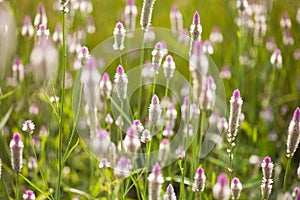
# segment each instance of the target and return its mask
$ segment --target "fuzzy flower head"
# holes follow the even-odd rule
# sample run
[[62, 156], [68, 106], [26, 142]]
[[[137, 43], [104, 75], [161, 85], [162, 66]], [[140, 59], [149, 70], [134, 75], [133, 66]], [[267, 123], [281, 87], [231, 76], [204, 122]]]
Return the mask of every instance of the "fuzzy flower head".
[[282, 58], [281, 51], [279, 49], [275, 49], [273, 53], [270, 58], [270, 63], [278, 69], [281, 69], [282, 67]]
[[142, 143], [146, 143], [151, 141], [151, 135], [149, 130], [148, 129], [144, 129], [141, 136], [141, 141]]
[[32, 37], [34, 34], [34, 28], [32, 24], [30, 16], [26, 16], [23, 23], [21, 30], [21, 35], [28, 38], [32, 38]]
[[194, 177], [194, 181], [193, 186], [192, 188], [193, 192], [203, 192], [205, 187], [206, 177], [203, 169], [202, 168], [198, 168]]
[[173, 186], [170, 184], [169, 184], [166, 190], [166, 192], [164, 196], [164, 200], [176, 200], [176, 194], [175, 194]]
[[24, 194], [23, 195], [23, 200], [35, 200], [36, 198], [36, 197], [33, 191], [31, 190], [26, 190]]
[[40, 25], [41, 24], [47, 25], [48, 20], [46, 14], [44, 4], [41, 2], [40, 2], [37, 9], [37, 13], [34, 20], [34, 26], [36, 26], [36, 27]]
[[58, 44], [62, 44], [63, 43], [63, 39], [62, 26], [60, 23], [57, 23], [55, 30], [52, 36], [53, 41]]
[[94, 18], [92, 17], [88, 17], [86, 22], [87, 26], [86, 28], [87, 32], [87, 33], [92, 34], [96, 31], [96, 29], [94, 23]]
[[163, 64], [164, 74], [167, 80], [171, 79], [173, 77], [175, 68], [176, 68], [175, 63], [172, 56], [170, 55], [168, 55], [165, 60]]
[[291, 157], [293, 157], [296, 150], [297, 150], [300, 140], [300, 109], [298, 108], [297, 108], [294, 113], [293, 117], [290, 123], [288, 131], [287, 144], [287, 154], [286, 154], [288, 158]]
[[214, 26], [211, 33], [210, 32], [209, 40], [213, 43], [222, 43], [223, 41], [223, 36], [221, 32], [219, 27], [215, 26]]
[[170, 16], [171, 28], [174, 33], [178, 33], [177, 34], [182, 32], [183, 28], [183, 22], [182, 15], [177, 6], [175, 5], [173, 5], [171, 9]]
[[141, 120], [134, 120], [133, 123], [133, 125], [137, 132], [142, 133], [144, 129], [144, 128], [143, 124], [139, 121]]
[[214, 185], [213, 190], [213, 196], [215, 199], [222, 200], [228, 200], [230, 196], [230, 189], [228, 185], [228, 180], [227, 176], [223, 173], [222, 173], [218, 176], [217, 181], [218, 182]]
[[13, 63], [12, 70], [13, 74], [12, 75], [13, 79], [17, 84], [17, 82], [21, 82], [24, 78], [24, 67], [22, 63], [20, 58], [18, 57], [17, 56], [14, 60], [14, 65]]
[[248, 0], [237, 0], [236, 3], [236, 7], [240, 12], [244, 12], [248, 7], [249, 5], [248, 4]]
[[170, 144], [168, 139], [164, 138], [164, 140], [163, 138], [159, 146], [159, 150], [158, 159], [161, 163], [165, 163], [168, 160], [170, 152]]
[[160, 166], [157, 162], [152, 169], [152, 171], [149, 175], [148, 177], [149, 193], [148, 199], [151, 200], [155, 200], [160, 199], [161, 195], [160, 193], [161, 193], [162, 184], [164, 183], [164, 179], [162, 175], [162, 171]]
[[160, 66], [163, 58], [167, 53], [168, 52], [166, 48], [165, 49], [164, 44], [163, 42], [160, 42], [156, 43], [155, 47], [152, 52], [151, 55], [152, 53], [152, 66], [155, 73], [158, 73], [158, 69]]
[[159, 124], [161, 119], [162, 109], [160, 104], [159, 99], [155, 94], [152, 98], [151, 103], [149, 109], [149, 117], [150, 121], [154, 126]]
[[203, 50], [203, 46], [202, 42], [198, 41], [197, 40], [194, 44], [194, 48], [189, 61], [189, 68], [191, 72], [201, 73], [199, 74], [205, 77], [208, 71], [208, 66], [209, 64], [207, 56], [205, 55]]
[[134, 36], [133, 31], [135, 29], [136, 25], [136, 20], [137, 12], [137, 7], [134, 3], [134, 0], [127, 0], [127, 2], [124, 13], [125, 22], [125, 26], [128, 32], [127, 33], [127, 37], [132, 38]]
[[141, 143], [140, 141], [136, 130], [135, 127], [131, 126], [130, 126], [127, 131], [127, 133], [123, 141], [122, 141], [124, 149], [128, 152], [134, 153], [138, 153], [137, 152], [141, 145]]
[[144, 32], [147, 32], [148, 29], [151, 24], [151, 20], [152, 16], [153, 6], [155, 2], [155, 0], [144, 0], [143, 3], [142, 11], [141, 15], [140, 24]]
[[190, 46], [190, 55], [192, 54], [194, 47], [194, 43], [197, 41], [201, 41], [202, 27], [200, 23], [200, 17], [197, 11], [194, 14], [192, 25], [190, 27], [190, 33], [191, 37]]
[[106, 158], [102, 158], [99, 164], [99, 167], [100, 169], [105, 168], [110, 168], [111, 166], [111, 165], [108, 159]]
[[132, 169], [132, 165], [131, 160], [130, 160], [125, 157], [121, 157], [118, 161], [117, 165], [114, 169], [114, 171], [115, 175], [119, 177], [120, 178], [122, 178], [129, 175]]
[[212, 110], [215, 104], [216, 92], [216, 85], [214, 81], [213, 77], [209, 76], [206, 80], [205, 88], [203, 92], [200, 97], [200, 108], [203, 110]]
[[12, 141], [11, 139], [10, 145], [11, 159], [12, 167], [16, 173], [20, 173], [23, 167], [23, 151], [24, 145], [21, 139], [21, 137], [19, 133], [15, 133], [13, 136]]
[[263, 178], [261, 186], [261, 189], [262, 195], [264, 199], [268, 199], [272, 189], [272, 184], [273, 182], [272, 177], [272, 173], [274, 165], [271, 160], [271, 158], [267, 156], [268, 157], [265, 157], [261, 165], [263, 173]]
[[23, 125], [22, 130], [22, 131], [27, 132], [31, 134], [32, 134], [35, 129], [35, 124], [30, 120], [26, 120]]
[[120, 22], [118, 22], [115, 27], [113, 33], [114, 37], [114, 41], [113, 48], [115, 50], [123, 50], [124, 48], [124, 41], [125, 39], [126, 31], [122, 23]]
[[174, 135], [174, 132], [171, 126], [166, 126], [162, 134], [164, 135], [162, 136], [169, 137], [170, 137]]
[[203, 44], [203, 52], [210, 55], [214, 53], [214, 48], [213, 50], [212, 42], [208, 40], [205, 40]]
[[27, 166], [29, 170], [35, 170], [38, 166], [37, 162], [35, 158], [36, 157], [30, 157], [28, 161]]
[[100, 86], [100, 95], [102, 99], [106, 99], [110, 97], [111, 95], [112, 88], [112, 84], [110, 80], [110, 78], [108, 74], [108, 73], [105, 72], [102, 77], [99, 84]]
[[236, 200], [239, 199], [242, 188], [242, 185], [239, 179], [235, 177], [235, 178], [232, 179], [231, 185], [231, 189], [232, 199]]
[[117, 68], [114, 81], [115, 85], [115, 87], [118, 97], [121, 101], [124, 101], [126, 99], [127, 91], [128, 79], [122, 66], [120, 64]]
[[39, 38], [45, 38], [47, 39], [50, 34], [49, 29], [46, 28], [48, 27], [44, 24], [40, 24], [38, 29], [36, 33], [36, 34], [38, 37]]
[[220, 133], [226, 133], [228, 130], [229, 126], [226, 118], [225, 117], [221, 117], [218, 121], [217, 123], [217, 127]]
[[108, 126], [112, 125], [112, 124], [114, 121], [111, 115], [108, 113], [105, 118], [105, 121]]
[[280, 25], [282, 29], [287, 29], [287, 30], [291, 29], [292, 25], [290, 18], [288, 14], [289, 13], [284, 12], [286, 13], [283, 13], [283, 15], [280, 21]]
[[223, 79], [231, 79], [231, 72], [229, 67], [227, 66], [223, 66], [220, 73], [220, 77]]

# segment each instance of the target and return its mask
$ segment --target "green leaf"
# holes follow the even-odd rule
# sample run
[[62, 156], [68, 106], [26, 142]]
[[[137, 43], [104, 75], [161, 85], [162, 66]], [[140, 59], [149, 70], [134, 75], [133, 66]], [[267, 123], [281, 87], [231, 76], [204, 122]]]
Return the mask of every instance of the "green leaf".
[[1, 120], [0, 123], [0, 129], [4, 129], [3, 128], [7, 122], [12, 112], [13, 108], [12, 105], [10, 108]]

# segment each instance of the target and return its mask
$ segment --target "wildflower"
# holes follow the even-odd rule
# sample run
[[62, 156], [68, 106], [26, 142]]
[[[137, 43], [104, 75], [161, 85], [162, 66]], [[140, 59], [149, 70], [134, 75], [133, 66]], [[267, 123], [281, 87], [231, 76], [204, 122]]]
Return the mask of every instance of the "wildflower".
[[161, 119], [162, 109], [160, 104], [159, 99], [155, 94], [152, 98], [151, 103], [149, 107], [149, 115], [150, 123], [151, 121], [154, 126], [155, 126], [159, 124]]
[[300, 190], [299, 187], [295, 187], [293, 191], [292, 196], [294, 198], [298, 197], [300, 193], [299, 194]]
[[35, 200], [36, 198], [36, 197], [33, 191], [29, 190], [26, 190], [24, 194], [23, 195], [23, 200]]
[[108, 73], [105, 72], [102, 77], [99, 84], [100, 86], [100, 95], [103, 99], [107, 98], [106, 99], [110, 97], [111, 95], [112, 88], [112, 84], [110, 80], [110, 78], [108, 74]]
[[170, 151], [170, 144], [168, 140], [169, 139], [162, 139], [162, 141], [159, 146], [159, 149], [158, 160], [163, 163], [167, 161], [168, 159], [168, 158]]
[[232, 199], [235, 200], [239, 199], [242, 188], [242, 185], [239, 179], [235, 177], [235, 178], [232, 179], [231, 185], [231, 189]]
[[14, 59], [14, 63], [12, 67], [13, 74], [12, 77], [13, 75], [13, 80], [16, 82], [21, 82], [24, 78], [24, 67], [19, 57], [17, 57]]
[[223, 36], [219, 28], [220, 27], [214, 26], [210, 34], [209, 39], [212, 43], [222, 43], [223, 41]]
[[171, 28], [174, 33], [181, 33], [183, 29], [183, 21], [181, 12], [179, 11], [177, 6], [175, 5], [173, 5], [171, 9], [170, 16]]
[[130, 160], [125, 157], [120, 157], [120, 159], [118, 161], [117, 165], [114, 169], [114, 171], [115, 175], [119, 177], [120, 178], [122, 178], [129, 175], [132, 169], [132, 167], [131, 160]]
[[190, 29], [190, 33], [191, 37], [190, 46], [190, 55], [192, 55], [196, 40], [197, 41], [201, 41], [202, 27], [200, 23], [200, 17], [197, 11], [194, 14], [192, 26], [191, 24]]
[[144, 129], [141, 136], [141, 142], [146, 143], [151, 141], [151, 135], [149, 130], [148, 129]]
[[173, 131], [171, 126], [166, 126], [162, 134], [164, 135], [162, 136], [169, 137], [170, 137], [174, 135], [174, 131]]
[[205, 187], [206, 177], [203, 169], [202, 168], [198, 168], [195, 174], [194, 179], [193, 187], [192, 188], [193, 192], [203, 192]]
[[273, 52], [277, 47], [276, 42], [274, 38], [275, 37], [269, 37], [266, 43], [266, 48], [269, 52]]
[[40, 24], [36, 34], [38, 37], [45, 37], [47, 39], [50, 34], [49, 29], [48, 30], [45, 24]]
[[263, 173], [263, 178], [261, 186], [261, 189], [262, 195], [264, 199], [268, 199], [272, 189], [272, 184], [273, 182], [272, 177], [272, 173], [274, 164], [271, 162], [271, 158], [267, 156], [268, 157], [265, 157], [261, 165]]
[[116, 165], [117, 157], [117, 148], [116, 146], [112, 141], [109, 146], [108, 154], [107, 158], [108, 157], [111, 164], [111, 166], [115, 167], [114, 166]]
[[39, 26], [41, 24], [47, 25], [48, 20], [46, 14], [44, 5], [41, 1], [38, 6], [37, 13], [34, 20], [34, 26]]
[[175, 194], [173, 186], [170, 184], [169, 184], [166, 190], [166, 192], [164, 196], [164, 200], [176, 200], [176, 194]]
[[26, 16], [23, 23], [21, 30], [21, 35], [28, 38], [32, 38], [33, 34], [34, 34], [34, 30], [31, 20], [30, 16]]
[[227, 66], [223, 66], [220, 73], [220, 77], [223, 79], [231, 79], [231, 72], [229, 67]]
[[113, 49], [116, 50], [123, 50], [124, 48], [124, 43], [126, 32], [126, 31], [122, 23], [120, 22], [118, 22], [115, 27], [113, 32], [114, 36], [114, 40]]
[[180, 33], [180, 35], [178, 37], [178, 42], [184, 46], [187, 46], [189, 42], [190, 38], [189, 37], [189, 31], [187, 29], [183, 29]]
[[57, 96], [51, 96], [50, 99], [51, 104], [52, 103], [56, 103], [59, 102], [59, 97]]
[[155, 2], [155, 0], [144, 0], [143, 3], [142, 11], [141, 15], [140, 24], [144, 32], [146, 32], [151, 24], [151, 20], [152, 16], [153, 6]]
[[281, 69], [282, 67], [282, 58], [281, 51], [279, 49], [275, 49], [273, 53], [270, 58], [270, 60], [271, 64], [277, 68], [277, 69]]
[[133, 125], [136, 131], [140, 133], [142, 133], [144, 129], [144, 127], [140, 121], [141, 120], [134, 120], [133, 123]]
[[189, 101], [189, 97], [187, 96], [183, 99], [183, 103], [181, 107], [181, 116], [182, 120], [187, 121], [188, 119], [188, 111]]
[[107, 158], [102, 158], [99, 164], [99, 167], [100, 169], [105, 168], [110, 168], [111, 166], [111, 165]]
[[106, 156], [109, 150], [110, 145], [111, 143], [110, 139], [110, 135], [109, 132], [103, 129], [98, 129], [96, 132], [96, 137], [94, 137], [92, 141], [92, 145], [95, 151], [100, 157], [102, 156]]
[[35, 158], [36, 157], [30, 157], [28, 161], [27, 166], [29, 170], [34, 170], [38, 167], [37, 162]]
[[60, 0], [60, 5], [59, 10], [65, 13], [68, 13], [69, 11], [69, 0]]
[[175, 121], [177, 117], [177, 112], [173, 104], [171, 103], [170, 103], [167, 110], [166, 111], [165, 118], [166, 116], [166, 125], [171, 126], [173, 129], [175, 125]]
[[115, 83], [115, 88], [117, 92], [118, 98], [121, 100], [119, 101], [124, 101], [126, 98], [127, 89], [128, 81], [127, 75], [126, 75], [122, 66], [120, 64], [117, 68], [117, 72], [116, 72], [114, 81]]
[[124, 122], [123, 124], [123, 121], [121, 121], [121, 116], [119, 115], [115, 121], [116, 126], [119, 127], [123, 126]]
[[237, 8], [240, 12], [244, 12], [248, 7], [248, 0], [237, 0], [236, 2], [236, 6]]
[[283, 32], [283, 43], [285, 46], [292, 45], [290, 46], [294, 45], [294, 40], [290, 31], [287, 30]]
[[[243, 102], [242, 98], [241, 98], [239, 90], [235, 90], [230, 100], [230, 109], [229, 126], [227, 135], [227, 139], [232, 148], [234, 148], [235, 144], [235, 141], [237, 133], [240, 120], [241, 110], [241, 109]], [[228, 149], [228, 153], [231, 154], [230, 149]]]
[[300, 23], [300, 8], [298, 8], [296, 16], [296, 20], [298, 23], [299, 25]]
[[159, 164], [157, 162], [152, 169], [152, 173], [150, 173], [148, 177], [149, 193], [148, 199], [151, 200], [155, 200], [160, 199], [161, 195], [160, 193], [161, 193], [162, 184], [164, 183], [164, 177], [163, 179], [161, 168]]
[[127, 2], [124, 13], [125, 22], [125, 26], [128, 32], [127, 35], [127, 37], [132, 38], [133, 36], [133, 32], [136, 26], [136, 21], [137, 11], [138, 13], [136, 5], [134, 4], [134, 0], [127, 0]]
[[23, 165], [23, 151], [24, 145], [21, 139], [21, 137], [19, 133], [15, 133], [13, 136], [13, 138], [10, 143], [10, 147], [11, 157], [12, 166], [13, 170], [17, 173], [21, 173], [21, 172]]
[[136, 129], [132, 126], [128, 128], [127, 133], [123, 141], [122, 141], [124, 149], [128, 152], [134, 153], [138, 153], [137, 152], [141, 145]]
[[85, 65], [87, 61], [91, 58], [91, 56], [89, 52], [89, 49], [85, 46], [83, 46], [80, 51], [79, 51], [77, 55], [77, 59], [83, 64], [81, 65]]
[[228, 180], [227, 176], [223, 173], [222, 173], [218, 176], [217, 181], [218, 182], [214, 185], [213, 190], [213, 196], [215, 199], [222, 200], [228, 200], [230, 196], [230, 189], [228, 185]]
[[283, 15], [280, 21], [280, 25], [282, 29], [289, 29], [287, 30], [291, 29], [292, 23], [291, 25], [291, 21], [289, 17], [288, 13], [284, 12], [286, 13], [283, 13]]
[[30, 120], [26, 120], [23, 125], [22, 130], [22, 131], [27, 132], [31, 134], [32, 134], [35, 128], [35, 124]]
[[211, 41], [207, 40], [205, 40], [203, 44], [203, 52], [207, 54], [211, 54], [210, 55], [214, 53], [213, 47]]
[[300, 109], [298, 108], [297, 108], [294, 113], [293, 117], [290, 123], [288, 131], [287, 144], [287, 154], [286, 154], [288, 158], [293, 157], [296, 150], [297, 150], [300, 140]]
[[164, 47], [162, 42], [157, 42], [159, 43], [156, 43], [154, 50], [153, 48], [151, 55], [152, 53], [152, 66], [155, 73], [158, 73], [158, 69], [160, 66], [163, 58], [167, 53], [167, 49], [165, 48]]
[[225, 117], [223, 117], [219, 119], [217, 125], [218, 131], [219, 129], [220, 133], [226, 133], [228, 130], [229, 126]]
[[152, 28], [153, 27], [148, 27], [148, 29], [144, 34], [144, 38], [145, 42], [153, 42], [154, 41], [156, 37], [154, 32]]
[[185, 150], [183, 146], [182, 145], [178, 145], [180, 146], [175, 150], [175, 154], [177, 157], [177, 159], [182, 160], [185, 156]]
[[298, 48], [296, 49], [295, 50], [293, 56], [294, 60], [296, 61], [300, 60], [300, 49]]
[[108, 113], [105, 118], [105, 121], [108, 126], [109, 126], [113, 123], [113, 119], [109, 113]]
[[166, 58], [166, 59], [163, 64], [164, 74], [167, 80], [171, 79], [173, 77], [175, 68], [176, 68], [175, 63], [172, 56], [170, 55], [169, 54]]
[[260, 15], [256, 17], [256, 20], [254, 28], [254, 43], [257, 44], [262, 44], [263, 40], [263, 38], [266, 34], [267, 28], [265, 16], [262, 14], [260, 14]]
[[189, 136], [193, 136], [193, 126], [194, 125], [190, 124], [184, 128], [184, 133], [188, 135]]
[[200, 109], [205, 110], [212, 110], [214, 106], [215, 102], [216, 94], [215, 95], [216, 89], [216, 85], [214, 81], [213, 77], [209, 76], [206, 81], [205, 88], [201, 96], [200, 97]]
[[87, 23], [87, 28], [86, 26], [87, 33], [91, 34], [95, 32], [96, 28], [95, 29], [94, 21], [93, 17], [88, 17], [87, 20], [86, 25]]
[[57, 23], [55, 30], [52, 36], [53, 41], [58, 44], [62, 44], [63, 43], [63, 39], [62, 26], [60, 23]]

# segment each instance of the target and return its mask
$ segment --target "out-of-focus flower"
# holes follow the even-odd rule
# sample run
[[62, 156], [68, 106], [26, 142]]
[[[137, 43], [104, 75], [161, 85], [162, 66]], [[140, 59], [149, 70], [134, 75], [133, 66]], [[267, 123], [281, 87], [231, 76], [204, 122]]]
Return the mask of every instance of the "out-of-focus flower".
[[149, 193], [148, 199], [151, 200], [157, 200], [161, 198], [161, 191], [162, 185], [164, 182], [164, 177], [163, 179], [161, 168], [159, 164], [157, 162], [152, 169], [152, 173], [150, 173], [148, 177]]
[[295, 187], [293, 191], [292, 196], [294, 198], [298, 197], [300, 193], [300, 191], [299, 187]]
[[105, 121], [108, 126], [109, 126], [113, 123], [113, 119], [109, 113], [108, 113], [105, 118]]
[[284, 12], [286, 13], [283, 13], [283, 15], [280, 21], [280, 25], [282, 29], [289, 29], [287, 30], [291, 29], [292, 25], [290, 18], [288, 14], [289, 13]]
[[32, 24], [30, 16], [26, 16], [24, 19], [24, 20], [21, 30], [21, 35], [28, 38], [32, 38], [32, 37], [34, 34], [34, 28]]
[[205, 88], [203, 92], [200, 97], [200, 109], [203, 110], [212, 110], [215, 104], [216, 92], [216, 85], [214, 81], [213, 77], [209, 76], [206, 80]]
[[296, 20], [298, 23], [299, 25], [300, 23], [300, 8], [298, 8], [296, 16]]
[[57, 23], [55, 30], [52, 36], [53, 41], [58, 44], [62, 44], [63, 43], [63, 39], [62, 26], [60, 23]]
[[225, 117], [223, 117], [219, 119], [217, 125], [218, 131], [219, 129], [220, 133], [226, 133], [228, 130], [229, 126]]
[[294, 60], [296, 61], [300, 60], [300, 49], [298, 48], [296, 49], [295, 50], [293, 56]]
[[117, 68], [117, 72], [116, 72], [114, 81], [115, 85], [115, 87], [118, 97], [121, 100], [119, 101], [124, 101], [126, 99], [127, 91], [128, 79], [126, 74], [122, 66], [120, 64]]
[[36, 27], [40, 25], [41, 24], [47, 25], [48, 20], [47, 17], [44, 5], [41, 1], [38, 6], [37, 13], [35, 16], [34, 21], [34, 26], [36, 26]]
[[110, 136], [109, 132], [103, 129], [99, 129], [96, 131], [96, 135], [97, 136], [93, 137], [92, 144], [93, 148], [98, 156], [102, 158], [107, 156], [108, 151], [109, 153], [110, 144], [111, 146]]
[[171, 28], [174, 34], [177, 34], [182, 32], [183, 28], [183, 22], [182, 15], [177, 6], [175, 5], [173, 5], [171, 9], [170, 16], [169, 16], [170, 18]]
[[190, 29], [190, 33], [191, 37], [190, 46], [190, 54], [191, 56], [194, 51], [193, 48], [194, 50], [195, 42], [197, 41], [201, 41], [202, 27], [200, 23], [200, 17], [197, 11], [194, 14], [192, 26], [191, 24]]
[[155, 126], [159, 124], [161, 119], [162, 109], [160, 104], [159, 99], [155, 94], [152, 98], [151, 103], [149, 107], [149, 118], [151, 123]]
[[227, 66], [223, 66], [220, 73], [220, 77], [223, 79], [231, 79], [231, 72], [229, 67]]
[[12, 77], [14, 82], [16, 83], [21, 82], [24, 78], [24, 67], [19, 57], [17, 57], [14, 59], [14, 63], [12, 67], [13, 74]]
[[192, 188], [193, 192], [203, 192], [205, 187], [206, 179], [206, 177], [203, 169], [202, 168], [198, 168], [194, 177], [194, 181], [193, 186]]
[[136, 127], [130, 126], [127, 131], [127, 133], [123, 141], [122, 142], [124, 148], [127, 152], [136, 153], [138, 153], [137, 152], [141, 145], [137, 132], [135, 128]]
[[93, 17], [89, 17], [87, 18], [86, 27], [87, 33], [92, 34], [96, 31], [96, 29], [94, 23], [94, 18]]
[[274, 38], [275, 37], [269, 37], [266, 43], [266, 48], [269, 52], [273, 52], [277, 47], [276, 42]]
[[27, 166], [29, 170], [34, 170], [38, 167], [37, 162], [35, 158], [36, 157], [30, 157], [28, 161]]
[[176, 194], [175, 194], [173, 186], [170, 184], [169, 184], [166, 190], [166, 192], [164, 196], [164, 200], [176, 200]]
[[120, 22], [118, 22], [115, 27], [113, 33], [114, 37], [114, 41], [113, 48], [115, 50], [123, 50], [124, 48], [124, 41], [125, 39], [126, 31], [122, 23]]
[[110, 168], [111, 166], [111, 165], [107, 158], [102, 158], [99, 164], [99, 167], [100, 169], [105, 168]]
[[163, 64], [164, 74], [167, 80], [171, 79], [173, 77], [175, 68], [176, 68], [175, 63], [172, 56], [170, 55], [168, 55], [165, 60]]
[[189, 42], [190, 38], [189, 37], [189, 31], [187, 29], [183, 29], [178, 37], [178, 42], [184, 46], [187, 46]]
[[169, 137], [170, 137], [174, 135], [174, 132], [171, 126], [166, 126], [162, 134], [164, 135], [162, 136]]
[[102, 77], [99, 84], [100, 86], [100, 95], [102, 99], [106, 99], [110, 97], [112, 89], [112, 84], [110, 80], [110, 78], [108, 74], [108, 73], [105, 72]]
[[294, 40], [290, 31], [288, 30], [287, 30], [283, 32], [283, 44], [287, 46], [289, 45], [293, 46], [291, 45], [294, 45]]
[[223, 36], [221, 32], [219, 27], [215, 26], [214, 26], [210, 34], [209, 39], [212, 43], [222, 43], [223, 41]]
[[58, 96], [51, 96], [50, 99], [51, 104], [52, 103], [56, 103], [60, 101], [58, 100], [60, 100]]
[[156, 37], [154, 32], [152, 28], [153, 27], [148, 27], [147, 31], [144, 33], [144, 38], [145, 42], [153, 42], [154, 41]]
[[149, 130], [148, 129], [144, 129], [141, 136], [141, 142], [146, 143], [151, 141], [151, 135]]
[[22, 130], [22, 131], [27, 132], [31, 134], [32, 134], [35, 129], [35, 125], [31, 120], [27, 120], [23, 123]]
[[120, 159], [118, 161], [117, 165], [114, 169], [114, 171], [115, 175], [119, 177], [120, 178], [124, 178], [124, 177], [129, 175], [130, 174], [132, 169], [132, 165], [131, 160], [130, 160], [125, 157], [120, 157]]
[[90, 0], [77, 0], [79, 1], [74, 1], [74, 3], [72, 3], [73, 7], [74, 10], [78, 10], [84, 14], [87, 14], [92, 12], [93, 10], [93, 6]]
[[269, 199], [270, 194], [272, 190], [272, 184], [273, 182], [272, 177], [272, 173], [274, 164], [271, 162], [271, 158], [267, 156], [268, 157], [265, 157], [261, 165], [263, 173], [263, 178], [261, 186], [261, 192], [264, 199]]
[[237, 0], [236, 3], [236, 7], [240, 12], [244, 12], [248, 7], [249, 5], [248, 4], [248, 0]]
[[151, 24], [151, 20], [152, 16], [153, 6], [155, 2], [155, 0], [144, 0], [143, 3], [142, 11], [141, 15], [140, 24], [144, 32], [147, 32], [148, 29]]
[[213, 196], [215, 199], [222, 200], [228, 200], [230, 196], [230, 189], [228, 184], [228, 180], [227, 176], [223, 173], [222, 173], [218, 176], [217, 181], [213, 188]]
[[168, 160], [170, 151], [170, 145], [169, 140], [164, 138], [160, 144], [159, 147], [158, 161], [162, 163], [164, 163]]
[[166, 111], [165, 118], [166, 116], [166, 127], [167, 125], [172, 127], [173, 129], [175, 125], [175, 121], [177, 117], [177, 111], [172, 103], [170, 103]]
[[297, 175], [299, 180], [300, 180], [300, 161], [299, 164], [297, 171]]
[[124, 13], [125, 22], [125, 26], [127, 30], [127, 37], [132, 38], [134, 36], [133, 31], [135, 30], [136, 24], [137, 9], [136, 5], [134, 4], [134, 0], [127, 0], [127, 2]]
[[144, 129], [144, 127], [142, 123], [141, 124], [140, 120], [134, 120], [133, 123], [133, 125], [136, 131], [140, 133], [142, 133]]
[[300, 109], [298, 108], [297, 108], [294, 113], [293, 117], [290, 123], [288, 131], [287, 146], [287, 150], [286, 154], [288, 158], [291, 157], [293, 157], [296, 150], [297, 150], [300, 140]]
[[263, 14], [259, 14], [261, 15], [256, 16], [255, 20], [254, 33], [254, 43], [257, 44], [262, 44], [264, 36], [266, 35], [267, 28], [265, 16]]
[[162, 42], [157, 42], [159, 43], [156, 43], [155, 47], [152, 52], [151, 55], [152, 53], [152, 66], [155, 73], [158, 73], [158, 69], [160, 66], [163, 58], [167, 53], [168, 52], [166, 48], [164, 46]]
[[23, 195], [23, 200], [35, 200], [36, 198], [36, 197], [33, 191], [31, 190], [26, 190], [24, 194]]
[[207, 54], [211, 54], [210, 55], [214, 53], [214, 51], [211, 41], [207, 40], [206, 39], [203, 43], [203, 52]]
[[23, 166], [23, 151], [24, 145], [21, 139], [21, 137], [19, 133], [15, 133], [10, 143], [10, 144], [11, 162], [13, 170], [16, 172], [14, 173], [21, 173]]
[[182, 145], [178, 145], [180, 146], [175, 150], [175, 154], [177, 157], [177, 159], [181, 160], [185, 157], [186, 153], [184, 147]]
[[275, 49], [273, 53], [270, 58], [270, 63], [276, 67], [277, 69], [281, 69], [282, 67], [282, 58], [281, 51], [279, 49]]
[[242, 189], [242, 185], [239, 179], [235, 177], [235, 178], [232, 179], [231, 185], [231, 189], [232, 199], [235, 200], [239, 199], [240, 198], [240, 194]]

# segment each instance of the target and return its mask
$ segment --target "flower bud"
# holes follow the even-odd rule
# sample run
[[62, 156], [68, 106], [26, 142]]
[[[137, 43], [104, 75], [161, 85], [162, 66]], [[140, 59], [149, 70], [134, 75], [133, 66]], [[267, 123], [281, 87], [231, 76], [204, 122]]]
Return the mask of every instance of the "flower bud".
[[11, 158], [12, 166], [13, 170], [17, 173], [21, 173], [23, 166], [23, 151], [24, 145], [21, 139], [21, 137], [19, 133], [15, 133], [12, 140], [11, 139], [10, 146]]

